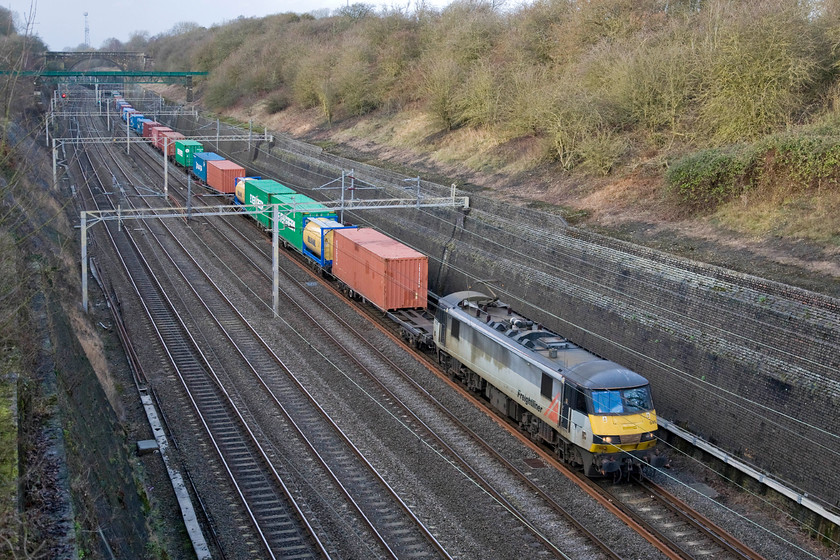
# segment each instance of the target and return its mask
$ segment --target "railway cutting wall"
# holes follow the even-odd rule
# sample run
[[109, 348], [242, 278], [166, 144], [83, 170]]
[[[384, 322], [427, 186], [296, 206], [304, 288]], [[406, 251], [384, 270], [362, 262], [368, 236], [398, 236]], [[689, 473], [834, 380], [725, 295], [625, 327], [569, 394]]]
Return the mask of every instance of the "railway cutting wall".
[[[499, 297], [533, 318], [596, 353], [641, 373], [651, 381], [658, 414], [834, 508], [840, 505], [840, 488], [819, 482], [836, 479], [840, 415], [835, 414], [840, 401], [840, 301], [831, 298], [668, 255], [568, 227], [560, 216], [512, 206], [473, 194], [469, 214], [449, 209], [380, 210], [348, 214], [346, 220], [372, 225], [429, 255], [430, 289], [440, 294], [466, 288], [486, 289], [489, 284]], [[398, 174], [324, 153], [321, 148], [281, 137], [270, 143], [256, 134], [251, 142], [221, 142], [214, 150], [245, 166], [251, 174], [274, 178], [315, 198], [339, 198], [337, 191], [317, 190], [352, 169], [355, 179], [382, 187], [375, 197], [412, 197], [415, 184]], [[206, 135], [216, 128], [221, 135], [243, 132], [199, 117], [181, 116], [168, 124], [187, 135]], [[422, 191], [448, 196], [449, 188], [422, 181]], [[373, 191], [359, 191], [354, 197], [373, 197]]]

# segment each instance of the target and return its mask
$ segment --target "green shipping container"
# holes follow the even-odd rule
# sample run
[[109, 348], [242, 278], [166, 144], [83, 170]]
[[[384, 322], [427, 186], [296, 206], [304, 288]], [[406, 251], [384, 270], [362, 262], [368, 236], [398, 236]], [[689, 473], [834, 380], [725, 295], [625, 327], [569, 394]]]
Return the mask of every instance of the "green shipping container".
[[193, 165], [193, 154], [204, 152], [203, 146], [200, 142], [192, 140], [177, 140], [175, 143], [175, 161], [182, 166], [191, 169]]
[[[279, 236], [296, 249], [301, 252], [303, 245], [304, 221], [310, 217], [327, 217], [337, 220], [334, 210], [328, 208], [322, 204], [302, 194], [283, 194], [279, 195], [271, 195], [271, 204], [279, 204]], [[271, 228], [271, 214], [268, 213], [268, 227]]]
[[[279, 195], [296, 194], [294, 190], [273, 180], [265, 179], [243, 178], [237, 182], [235, 194], [236, 200], [244, 204], [258, 206], [272, 204], [271, 199], [272, 195]], [[264, 212], [251, 215], [265, 227], [271, 229], [271, 222], [272, 212], [270, 209]]]

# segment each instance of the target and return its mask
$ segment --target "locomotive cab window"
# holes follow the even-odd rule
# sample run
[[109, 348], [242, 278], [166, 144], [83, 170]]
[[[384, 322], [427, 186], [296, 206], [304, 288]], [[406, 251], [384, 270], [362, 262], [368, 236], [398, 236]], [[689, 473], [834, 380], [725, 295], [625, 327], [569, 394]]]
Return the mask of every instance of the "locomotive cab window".
[[541, 382], [541, 395], [546, 398], [551, 399], [553, 398], [553, 385], [554, 381], [553, 378], [545, 373], [542, 373]]
[[586, 402], [586, 395], [582, 388], [575, 386], [571, 386], [572, 391], [570, 401], [570, 405], [572, 409], [586, 414], [587, 409]]
[[635, 414], [652, 410], [652, 406], [650, 389], [648, 385], [629, 389], [603, 390], [591, 390], [592, 406], [592, 413], [597, 414]]
[[459, 320], [452, 317], [450, 327], [450, 334], [453, 339], [459, 339], [460, 324]]

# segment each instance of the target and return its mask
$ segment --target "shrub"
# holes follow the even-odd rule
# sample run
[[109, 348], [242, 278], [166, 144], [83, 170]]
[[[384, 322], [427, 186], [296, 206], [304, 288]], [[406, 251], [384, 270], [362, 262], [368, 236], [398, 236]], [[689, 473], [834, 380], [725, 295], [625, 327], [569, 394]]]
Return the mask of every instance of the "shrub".
[[503, 98], [501, 103], [502, 119], [501, 124], [507, 134], [513, 136], [538, 134], [547, 130], [554, 108], [559, 86], [549, 76], [548, 70], [542, 68], [525, 65], [517, 65], [511, 69], [503, 86]]
[[336, 77], [337, 96], [342, 104], [344, 111], [353, 116], [361, 116], [375, 109], [379, 105], [372, 87], [371, 70], [364, 62], [354, 61], [341, 65], [337, 71], [338, 75]]
[[604, 109], [599, 100], [585, 90], [563, 91], [558, 95], [546, 124], [546, 131], [551, 141], [553, 149], [552, 157], [560, 163], [565, 169], [570, 170], [580, 163], [583, 159], [582, 147], [586, 141], [606, 128], [607, 122], [604, 116]]
[[474, 66], [465, 84], [459, 88], [458, 98], [456, 103], [457, 109], [460, 114], [459, 119], [466, 124], [474, 126], [490, 125], [498, 122], [502, 101], [500, 97], [500, 88], [496, 78], [497, 70], [488, 64], [480, 63]]
[[460, 69], [456, 61], [450, 57], [442, 57], [432, 60], [423, 72], [423, 86], [429, 112], [434, 116], [449, 130], [453, 129], [461, 124], [458, 108], [457, 89], [460, 84]]
[[809, 134], [768, 136], [755, 144], [704, 150], [683, 158], [672, 165], [666, 175], [667, 186], [676, 194], [681, 202], [689, 208], [709, 211], [745, 192], [752, 191], [766, 198], [775, 198], [778, 202], [811, 189], [837, 185], [840, 181], [840, 137]]
[[774, 170], [778, 172], [784, 170], [804, 188], [812, 185], [819, 181], [837, 176], [840, 165], [840, 138], [833, 136], [799, 135], [783, 135], [768, 138], [764, 143], [767, 151], [773, 150], [776, 155], [776, 163], [781, 169]]
[[743, 146], [726, 149], [714, 148], [698, 152], [685, 157], [671, 165], [666, 174], [666, 180], [669, 190], [676, 194], [682, 204], [698, 211], [713, 211], [720, 205], [740, 194], [747, 186], [749, 177], [753, 165], [752, 150], [745, 150]]
[[609, 130], [603, 130], [585, 138], [580, 142], [579, 151], [581, 159], [581, 167], [597, 175], [606, 176], [611, 173], [616, 164], [629, 148], [625, 139]]
[[805, 5], [794, 1], [779, 0], [755, 3], [756, 10], [721, 14], [719, 20], [708, 22], [715, 35], [707, 36], [706, 68], [700, 108], [701, 122], [714, 142], [727, 143], [756, 138], [790, 122], [805, 103], [810, 88], [822, 78], [828, 46], [821, 41], [816, 26], [809, 23], [810, 14]]
[[611, 63], [604, 73], [603, 89], [628, 124], [638, 125], [650, 132], [665, 130], [677, 132], [686, 110], [696, 91], [697, 81], [696, 53], [691, 41], [662, 44], [646, 42], [637, 47], [621, 46], [610, 50]]
[[267, 112], [270, 114], [274, 114], [282, 111], [288, 108], [291, 104], [291, 100], [284, 90], [272, 93], [267, 99], [265, 107]]

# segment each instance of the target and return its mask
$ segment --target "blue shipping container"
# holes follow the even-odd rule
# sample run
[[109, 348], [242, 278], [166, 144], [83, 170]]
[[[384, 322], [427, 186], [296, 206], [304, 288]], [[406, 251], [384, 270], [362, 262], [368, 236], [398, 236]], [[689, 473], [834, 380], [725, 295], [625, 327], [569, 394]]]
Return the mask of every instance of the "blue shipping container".
[[145, 123], [153, 123], [157, 121], [147, 118], [140, 118], [135, 122], [136, 126], [132, 125], [132, 129], [134, 127], [138, 134], [143, 135], [144, 127]]
[[138, 123], [139, 125], [139, 132], [142, 133], [142, 121], [146, 117], [139, 113], [132, 113], [129, 119], [130, 128], [136, 132], [138, 131]]
[[207, 182], [207, 161], [217, 161], [224, 160], [225, 158], [213, 152], [201, 152], [193, 154], [193, 171], [196, 176], [203, 181]]

